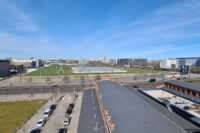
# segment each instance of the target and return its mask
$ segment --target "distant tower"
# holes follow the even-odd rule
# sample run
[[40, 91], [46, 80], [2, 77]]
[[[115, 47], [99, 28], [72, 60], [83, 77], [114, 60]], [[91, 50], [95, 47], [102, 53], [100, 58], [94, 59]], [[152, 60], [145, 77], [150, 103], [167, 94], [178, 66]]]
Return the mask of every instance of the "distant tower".
[[100, 60], [102, 63], [106, 63], [107, 61], [106, 60], [106, 56], [102, 56], [100, 59]]

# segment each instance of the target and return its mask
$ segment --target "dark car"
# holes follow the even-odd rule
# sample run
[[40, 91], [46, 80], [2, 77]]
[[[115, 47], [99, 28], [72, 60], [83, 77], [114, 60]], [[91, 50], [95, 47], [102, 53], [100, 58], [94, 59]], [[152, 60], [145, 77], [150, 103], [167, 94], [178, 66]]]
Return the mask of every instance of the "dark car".
[[29, 133], [40, 133], [41, 131], [41, 129], [34, 129]]
[[59, 131], [59, 133], [67, 133], [67, 129], [65, 128], [60, 128]]
[[72, 108], [68, 108], [66, 112], [66, 115], [70, 115], [72, 112]]
[[70, 104], [69, 104], [68, 108], [72, 108], [73, 109], [74, 108], [74, 104], [72, 103]]
[[52, 104], [50, 107], [51, 110], [55, 110], [56, 108], [56, 104]]
[[156, 82], [156, 79], [155, 78], [151, 78], [150, 80], [149, 78], [149, 82]]

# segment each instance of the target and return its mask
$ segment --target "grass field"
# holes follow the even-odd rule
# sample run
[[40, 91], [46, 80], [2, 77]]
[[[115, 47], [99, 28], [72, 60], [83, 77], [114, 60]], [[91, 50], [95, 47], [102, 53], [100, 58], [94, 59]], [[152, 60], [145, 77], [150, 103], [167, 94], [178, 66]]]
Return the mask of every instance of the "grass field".
[[16, 132], [19, 127], [21, 126], [34, 115], [34, 114], [43, 104], [47, 102], [46, 100], [35, 100], [31, 101], [26, 101], [8, 102], [0, 102], [0, 133], [12, 133]]
[[[38, 70], [27, 74], [24, 76], [40, 76], [40, 72], [41, 70], [41, 76], [50, 76], [65, 75], [72, 74], [72, 72], [71, 67], [69, 67], [63, 66], [63, 71], [64, 69], [65, 73], [64, 75], [61, 71], [58, 75], [56, 72], [56, 65], [54, 65], [47, 67], [43, 68], [40, 70]], [[59, 72], [60, 68], [59, 64], [57, 67], [57, 72]]]
[[[41, 76], [56, 76], [61, 75], [59, 76], [66, 75], [94, 75], [98, 74], [96, 75], [103, 74], [112, 74], [110, 73], [72, 73], [72, 71], [71, 67], [67, 66], [64, 66], [62, 67], [65, 73], [64, 75], [61, 71], [58, 75], [56, 72], [56, 65], [54, 65], [47, 67], [43, 68], [40, 70], [38, 70], [27, 74], [24, 76], [40, 76], [40, 72], [41, 70]], [[121, 69], [128, 70], [128, 72], [121, 72], [111, 73], [114, 74], [129, 74], [146, 73], [162, 73], [162, 71], [156, 70], [143, 69], [135, 68], [128, 68], [120, 66], [103, 66], [105, 67], [109, 67]], [[60, 69], [60, 66], [57, 66], [57, 73]]]

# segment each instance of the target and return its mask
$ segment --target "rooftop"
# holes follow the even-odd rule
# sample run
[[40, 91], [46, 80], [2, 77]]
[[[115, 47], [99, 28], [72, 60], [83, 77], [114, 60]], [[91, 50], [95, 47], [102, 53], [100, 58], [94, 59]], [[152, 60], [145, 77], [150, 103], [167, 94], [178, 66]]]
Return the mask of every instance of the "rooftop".
[[196, 84], [192, 83], [184, 82], [176, 80], [168, 80], [170, 81], [166, 81], [166, 83], [172, 84], [177, 86], [186, 88], [196, 91], [200, 92], [200, 84]]
[[116, 131], [119, 132], [127, 132], [125, 133], [139, 132], [146, 133], [144, 132], [153, 133], [160, 133], [161, 130], [162, 132], [163, 133], [167, 133], [172, 132], [181, 133], [185, 132], [183, 129], [166, 117], [160, 113], [154, 108], [128, 89], [127, 87], [122, 86], [118, 83], [110, 81], [100, 81], [102, 82], [98, 82], [99, 89], [99, 93], [102, 94], [102, 101], [103, 107], [108, 108], [112, 117], [112, 119], [114, 122], [116, 126]]

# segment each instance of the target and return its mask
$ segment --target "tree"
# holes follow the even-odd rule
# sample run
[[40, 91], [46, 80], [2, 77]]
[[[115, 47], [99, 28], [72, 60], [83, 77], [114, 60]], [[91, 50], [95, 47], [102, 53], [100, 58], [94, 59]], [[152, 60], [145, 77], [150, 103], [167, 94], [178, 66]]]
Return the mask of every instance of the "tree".
[[200, 73], [200, 67], [197, 67], [193, 69], [192, 72], [193, 73]]

